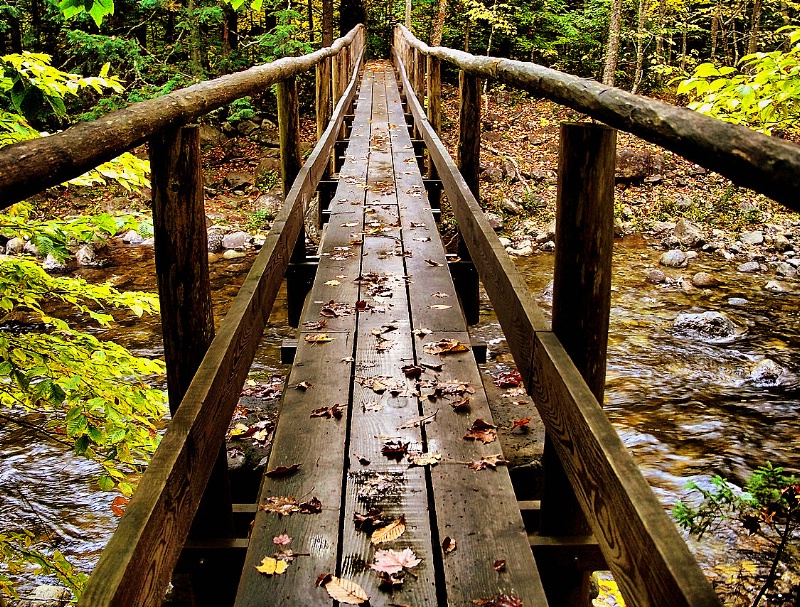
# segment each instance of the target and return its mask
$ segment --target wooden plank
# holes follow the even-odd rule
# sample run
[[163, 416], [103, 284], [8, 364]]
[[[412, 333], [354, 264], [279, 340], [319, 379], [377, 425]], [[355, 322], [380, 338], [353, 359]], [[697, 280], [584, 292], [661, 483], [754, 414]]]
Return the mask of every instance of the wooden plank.
[[310, 70], [322, 59], [333, 56], [341, 49], [356, 42], [363, 51], [363, 25], [358, 25], [345, 36], [336, 40], [332, 46], [301, 57], [287, 57], [237, 73], [202, 82], [158, 98], [138, 103], [90, 122], [83, 122], [53, 136], [18, 143], [0, 150], [0, 208], [13, 204], [45, 189], [78, 176], [102, 163], [144, 142], [152, 135], [165, 128], [190, 122], [198, 117], [244, 96], [259, 94], [275, 83]]
[[[129, 605], [159, 605], [189, 529], [221, 444], [286, 269], [303, 220], [303, 208], [321, 176], [335, 140], [335, 128], [342, 124], [343, 112], [337, 106], [337, 114], [302, 169], [244, 283], [219, 329], [132, 500], [102, 555], [78, 604], [82, 606]], [[353, 83], [349, 91], [354, 94], [355, 88]]]
[[673, 524], [649, 487], [617, 434], [566, 352], [552, 333], [537, 333], [533, 380], [530, 390], [562, 463], [601, 547], [604, 556], [628, 603], [638, 605], [720, 605], [717, 597]]
[[[418, 103], [412, 99], [408, 100], [411, 109], [421, 126], [421, 131], [430, 155], [436, 166], [457, 220], [461, 234], [472, 253], [481, 280], [494, 306], [518, 368], [524, 378], [530, 375], [533, 350], [533, 331], [547, 331], [550, 327], [528, 290], [527, 286], [500, 243], [467, 185], [444, 146], [431, 130]], [[407, 87], [407, 77], [401, 64], [401, 81]]]
[[637, 95], [585, 78], [577, 77], [535, 64], [494, 57], [480, 57], [445, 47], [430, 48], [401, 26], [397, 26], [407, 46], [414, 47], [481, 77], [490, 78], [584, 113], [600, 122], [635, 135], [672, 151], [689, 160], [725, 176], [736, 184], [762, 193], [796, 211], [800, 211], [800, 146], [755, 132], [743, 126], [727, 123], [687, 109]]
[[[470, 352], [440, 356], [425, 353], [423, 345], [443, 339], [454, 339], [467, 343], [470, 336], [464, 331], [453, 333], [434, 333], [416, 341], [417, 362], [443, 366], [439, 373], [425, 372], [422, 380], [436, 376], [439, 382], [466, 382], [476, 392], [469, 395], [469, 406], [466, 412], [457, 412], [451, 406], [460, 396], [421, 401], [425, 416], [438, 411], [436, 421], [425, 427], [428, 450], [442, 452], [442, 463], [432, 468], [430, 473], [435, 501], [438, 543], [449, 537], [457, 542], [457, 549], [449, 554], [441, 554], [447, 586], [447, 604], [455, 606], [470, 605], [475, 600], [492, 598], [502, 594], [519, 597], [526, 606], [547, 605], [545, 596], [514, 494], [507, 468], [499, 465], [496, 469], [472, 470], [466, 464], [491, 455], [502, 455], [501, 445], [496, 441], [488, 444], [462, 439], [476, 419], [482, 419], [492, 424], [492, 417], [477, 366]], [[497, 572], [493, 566], [497, 560], [505, 561], [505, 571]]]

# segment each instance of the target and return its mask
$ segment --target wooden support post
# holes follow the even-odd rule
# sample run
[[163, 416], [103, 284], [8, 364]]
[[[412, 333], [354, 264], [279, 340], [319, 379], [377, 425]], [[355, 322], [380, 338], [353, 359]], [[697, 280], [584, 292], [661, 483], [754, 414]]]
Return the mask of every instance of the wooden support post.
[[[277, 88], [277, 98], [281, 159], [283, 197], [286, 198], [298, 173], [302, 167], [299, 143], [300, 139], [299, 112], [296, 79], [292, 77], [278, 83]], [[305, 298], [310, 286], [301, 274], [292, 271], [291, 266], [287, 272], [287, 303], [289, 322], [290, 326], [297, 326]], [[291, 258], [292, 264], [302, 264], [306, 261], [305, 244], [305, 230], [303, 226], [294, 247]]]
[[[174, 414], [215, 335], [208, 265], [208, 257], [199, 130], [196, 125], [164, 130], [150, 139], [150, 153], [156, 271], [158, 283], [170, 410]], [[194, 520], [190, 538], [230, 537], [233, 531], [232, 512], [226, 453], [223, 444]], [[193, 594], [198, 604], [212, 604], [235, 588], [236, 580], [220, 580], [210, 596], [204, 585], [190, 571], [176, 571], [176, 582], [184, 592]], [[205, 603], [198, 599], [207, 595], [213, 602]]]
[[[428, 55], [426, 72], [427, 80], [427, 112], [428, 120], [435, 133], [440, 134], [441, 128], [441, 69], [440, 60], [432, 55]], [[428, 190], [428, 197], [432, 208], [440, 208], [441, 204], [441, 188], [432, 188]], [[435, 166], [429, 154], [428, 159], [428, 170], [427, 175], [428, 179], [438, 179], [438, 175]]]
[[[562, 124], [559, 157], [553, 309], [552, 328], [599, 402], [603, 403], [610, 304], [616, 131], [604, 126], [588, 124]], [[550, 440], [546, 437], [543, 456], [544, 488], [542, 502], [540, 536], [587, 535], [590, 530]], [[588, 574], [566, 563], [542, 558], [540, 569], [550, 606], [586, 604], [588, 600]]]
[[468, 186], [478, 202], [480, 202], [479, 180], [480, 162], [480, 138], [481, 134], [480, 123], [480, 77], [461, 71], [459, 77], [460, 90], [459, 139], [457, 151], [457, 165]]
[[316, 67], [316, 117], [317, 139], [319, 140], [326, 129], [332, 115], [331, 94], [331, 58], [329, 57], [322, 60]]

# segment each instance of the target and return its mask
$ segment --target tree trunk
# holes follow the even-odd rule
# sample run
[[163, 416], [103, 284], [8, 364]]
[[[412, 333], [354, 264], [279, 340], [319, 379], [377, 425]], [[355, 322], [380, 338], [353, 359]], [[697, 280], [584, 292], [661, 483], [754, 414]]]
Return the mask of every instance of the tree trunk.
[[685, 16], [683, 21], [682, 42], [681, 69], [682, 73], [686, 71], [687, 55], [687, 48], [688, 26], [688, 16]]
[[189, 35], [189, 65], [191, 74], [196, 77], [200, 76], [202, 72], [200, 61], [200, 51], [201, 39], [198, 20], [195, 13], [195, 0], [188, 0], [186, 5], [190, 30]]
[[314, 35], [314, 25], [313, 4], [313, 0], [308, 0], [307, 6], [308, 26], [309, 38], [309, 42], [313, 44], [315, 36]]
[[656, 53], [657, 61], [668, 63], [665, 54], [665, 46], [664, 29], [666, 14], [666, 0], [659, 0], [658, 11], [657, 31], [656, 38]]
[[636, 63], [631, 92], [635, 94], [637, 93], [641, 82], [643, 78], [643, 68], [645, 37], [645, 25], [648, 6], [647, 5], [647, 0], [639, 0], [637, 27], [636, 52]]
[[468, 20], [466, 21], [464, 32], [465, 30], [465, 34], [464, 51], [468, 53], [469, 52], [470, 30], [470, 24]]
[[7, 13], [8, 25], [10, 48], [11, 52], [18, 54], [22, 53], [22, 40], [21, 25], [19, 19], [16, 18]]
[[356, 25], [365, 21], [365, 8], [363, 0], [340, 0], [340, 35], [344, 36], [348, 32]]
[[329, 47], [333, 42], [333, 0], [322, 0], [322, 14], [321, 27], [322, 47]]
[[602, 80], [603, 84], [610, 86], [614, 86], [615, 74], [617, 63], [619, 47], [621, 23], [622, 0], [612, 0], [609, 28], [609, 35], [607, 47], [606, 58]]
[[411, 0], [405, 0], [405, 26], [411, 31], [411, 10], [412, 6], [411, 4]]
[[716, 13], [712, 15], [711, 28], [711, 56], [712, 61], [715, 58], [717, 49], [717, 39], [719, 35], [719, 20]]
[[747, 54], [755, 53], [758, 49], [758, 39], [762, 9], [762, 0], [754, 0], [750, 30], [747, 50]]
[[238, 13], [229, 4], [223, 4], [223, 12], [224, 16], [223, 25], [223, 40], [222, 51], [224, 56], [227, 56], [230, 52], [238, 49]]
[[437, 8], [432, 22], [430, 38], [430, 46], [441, 46], [443, 27], [446, 15], [447, 7], [447, 0], [438, 0], [437, 4]]

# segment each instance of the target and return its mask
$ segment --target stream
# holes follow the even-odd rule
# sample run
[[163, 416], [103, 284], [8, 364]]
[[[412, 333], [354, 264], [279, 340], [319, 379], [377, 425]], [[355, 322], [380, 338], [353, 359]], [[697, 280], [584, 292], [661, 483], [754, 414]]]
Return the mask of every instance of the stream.
[[[797, 282], [785, 281], [796, 291], [776, 294], [762, 289], [771, 276], [736, 272], [736, 263], [703, 252], [684, 270], [664, 269], [668, 277], [690, 276], [699, 271], [709, 272], [723, 284], [719, 288], [684, 291], [680, 286], [652, 285], [645, 281], [646, 270], [657, 266], [661, 252], [640, 236], [615, 241], [606, 397], [605, 410], [661, 502], [668, 508], [686, 494], [685, 485], [692, 480], [705, 487], [716, 473], [741, 486], [752, 470], [768, 461], [796, 472], [800, 454], [800, 430], [796, 352], [800, 349], [800, 311]], [[91, 570], [117, 521], [109, 506], [113, 496], [92, 490], [90, 481], [97, 472], [95, 465], [73, 455], [37, 430], [3, 421], [0, 425], [0, 515], [4, 529], [29, 528], [84, 570]], [[91, 281], [110, 281], [120, 289], [156, 291], [152, 248], [115, 245], [101, 255], [112, 260], [106, 268], [80, 270], [78, 274]], [[673, 321], [680, 312], [722, 311], [741, 328], [741, 335], [724, 344], [679, 336], [672, 331]], [[706, 572], [746, 557], [753, 548], [752, 541], [732, 527], [690, 544]], [[285, 295], [280, 294], [250, 376], [257, 381], [287, 372], [279, 357], [280, 342], [292, 332], [285, 326]], [[115, 340], [143, 356], [162, 356], [160, 320], [126, 316], [102, 337]], [[219, 322], [243, 280], [253, 257], [211, 264], [215, 314]], [[552, 253], [517, 259], [517, 264], [544, 311], [550, 314], [550, 301], [544, 292], [552, 279]], [[504, 368], [502, 332], [493, 313], [484, 313], [472, 333], [490, 344], [489, 373]], [[756, 363], [767, 357], [785, 369], [780, 382], [758, 382], [749, 376]], [[48, 580], [23, 578], [18, 586], [22, 595]], [[43, 417], [32, 414], [24, 418], [32, 425], [43, 425]]]

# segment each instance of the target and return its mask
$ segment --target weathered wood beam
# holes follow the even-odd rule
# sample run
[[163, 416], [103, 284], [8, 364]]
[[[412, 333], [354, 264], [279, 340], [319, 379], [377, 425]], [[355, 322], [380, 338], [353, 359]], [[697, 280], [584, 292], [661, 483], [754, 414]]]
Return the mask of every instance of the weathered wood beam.
[[188, 123], [200, 116], [244, 96], [261, 93], [271, 85], [309, 70], [326, 57], [331, 57], [357, 40], [364, 40], [360, 33], [364, 26], [359, 25], [331, 46], [300, 57], [287, 57], [237, 73], [200, 83], [158, 98], [138, 103], [93, 121], [79, 124], [52, 136], [19, 143], [0, 150], [0, 209], [34, 194], [78, 176], [100, 164], [144, 142], [155, 133], [168, 127]]
[[800, 211], [800, 146], [774, 137], [769, 137], [742, 126], [724, 122], [690, 110], [640, 96], [584, 78], [580, 78], [535, 64], [493, 57], [480, 57], [444, 47], [432, 48], [418, 40], [402, 26], [398, 26], [406, 45], [451, 63], [477, 76], [490, 78], [574, 109], [617, 129], [632, 133], [650, 142], [661, 146], [726, 177], [736, 184], [764, 194], [796, 211]]

